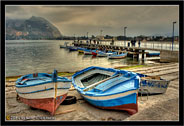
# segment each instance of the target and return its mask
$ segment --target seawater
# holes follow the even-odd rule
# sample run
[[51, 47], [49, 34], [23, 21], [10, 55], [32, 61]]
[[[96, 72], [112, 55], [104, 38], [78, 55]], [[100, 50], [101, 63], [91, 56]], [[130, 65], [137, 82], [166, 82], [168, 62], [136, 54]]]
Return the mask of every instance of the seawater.
[[[5, 75], [8, 76], [12, 76], [23, 75], [33, 73], [51, 73], [55, 69], [59, 72], [74, 72], [85, 68], [91, 66], [110, 67], [125, 66], [135, 64], [142, 64], [142, 62], [140, 61], [132, 60], [134, 59], [128, 57], [124, 59], [111, 60], [106, 57], [94, 57], [90, 55], [86, 55], [80, 54], [76, 51], [70, 52], [66, 49], [60, 48], [60, 45], [64, 45], [65, 40], [6, 40], [5, 45]], [[66, 41], [71, 44], [73, 42], [71, 41]]]

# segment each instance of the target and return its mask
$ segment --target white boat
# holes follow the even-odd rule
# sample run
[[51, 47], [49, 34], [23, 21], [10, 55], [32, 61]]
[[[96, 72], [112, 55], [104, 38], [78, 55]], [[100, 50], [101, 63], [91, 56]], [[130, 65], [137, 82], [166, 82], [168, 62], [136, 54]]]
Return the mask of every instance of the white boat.
[[142, 74], [137, 73], [137, 75], [141, 77], [141, 81], [139, 91], [140, 94], [146, 94], [150, 95], [157, 94], [161, 94], [165, 93], [169, 85], [170, 81], [160, 78], [162, 77], [154, 76], [150, 76]]
[[122, 59], [126, 57], [127, 55], [127, 53], [123, 53], [121, 54], [116, 54], [110, 55], [109, 54], [108, 59]]
[[16, 91], [21, 101], [26, 104], [32, 107], [49, 111], [52, 114], [50, 115], [54, 115], [56, 110], [61, 103], [63, 102], [67, 95], [68, 91], [71, 86], [71, 80], [70, 80], [65, 77], [61, 77], [57, 76], [57, 71], [53, 71], [55, 72], [52, 74], [42, 73], [38, 73], [25, 75], [17, 79], [16, 84]]

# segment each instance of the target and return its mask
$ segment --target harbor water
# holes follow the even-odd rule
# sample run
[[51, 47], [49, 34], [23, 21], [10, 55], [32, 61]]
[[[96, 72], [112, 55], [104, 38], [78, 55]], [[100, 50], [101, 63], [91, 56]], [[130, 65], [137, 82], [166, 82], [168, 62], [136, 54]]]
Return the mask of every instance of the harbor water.
[[[91, 66], [110, 67], [114, 67], [132, 65], [144, 64], [150, 62], [148, 61], [144, 61], [144, 62], [133, 59], [128, 57], [124, 59], [111, 60], [106, 57], [94, 57], [91, 55], [86, 55], [80, 54], [76, 51], [70, 52], [66, 49], [60, 48], [60, 45], [64, 45], [65, 40], [6, 40], [5, 45], [5, 75], [8, 76], [14, 76], [40, 72], [43, 73], [51, 73], [55, 69], [59, 72], [74, 72], [85, 68]], [[70, 44], [74, 41], [68, 41]]]

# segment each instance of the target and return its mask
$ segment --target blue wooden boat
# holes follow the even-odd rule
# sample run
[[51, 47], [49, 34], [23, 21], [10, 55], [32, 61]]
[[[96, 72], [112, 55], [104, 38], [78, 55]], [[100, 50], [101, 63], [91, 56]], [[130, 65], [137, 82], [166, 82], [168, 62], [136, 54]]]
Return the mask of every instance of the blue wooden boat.
[[93, 56], [97, 56], [97, 53], [100, 51], [98, 50], [93, 50], [92, 53]]
[[87, 101], [93, 105], [100, 108], [104, 109], [108, 109], [123, 110], [128, 111], [129, 114], [135, 114], [138, 110], [137, 100], [140, 77], [136, 74], [135, 73], [122, 70], [120, 70], [109, 68], [105, 68], [92, 66], [82, 70], [76, 73], [72, 76], [72, 83], [74, 87], [84, 98]]
[[50, 115], [54, 115], [56, 110], [61, 103], [63, 102], [67, 95], [68, 91], [71, 86], [71, 80], [70, 80], [65, 77], [61, 77], [57, 76], [57, 72], [56, 70], [52, 73], [54, 74], [41, 73], [37, 73], [25, 75], [17, 79], [16, 84], [16, 91], [21, 101], [26, 104], [32, 107], [49, 111], [52, 114]]
[[149, 53], [145, 55], [148, 57], [160, 56], [160, 53]]
[[141, 81], [139, 91], [140, 94], [145, 94], [150, 95], [157, 94], [161, 94], [165, 93], [169, 85], [170, 81], [160, 78], [162, 77], [156, 76], [150, 76], [138, 73], [137, 74], [141, 79]]
[[110, 55], [109, 54], [108, 59], [121, 59], [126, 57], [127, 55], [127, 53], [123, 53], [121, 54], [116, 54]]
[[79, 53], [84, 53], [85, 48], [77, 47], [79, 48], [77, 48]]
[[73, 46], [68, 46], [67, 49], [68, 47], [69, 51], [77, 51], [79, 49], [77, 47]]
[[97, 54], [98, 57], [108, 57], [108, 56], [117, 54], [117, 52], [113, 52], [109, 51], [107, 53], [103, 51], [99, 51]]
[[92, 55], [92, 52], [97, 50], [84, 49], [84, 54], [87, 55]]
[[92, 55], [92, 54], [91, 50], [87, 49], [85, 49], [83, 50], [85, 55]]

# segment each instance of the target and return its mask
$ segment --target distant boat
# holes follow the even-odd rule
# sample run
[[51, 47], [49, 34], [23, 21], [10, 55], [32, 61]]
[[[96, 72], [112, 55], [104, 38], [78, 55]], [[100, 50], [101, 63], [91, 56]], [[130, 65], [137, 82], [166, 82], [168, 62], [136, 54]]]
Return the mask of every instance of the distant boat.
[[116, 54], [108, 56], [108, 59], [121, 59], [126, 57], [127, 55], [127, 53], [124, 53], [120, 54]]
[[78, 50], [79, 53], [84, 53], [84, 51], [82, 50]]
[[98, 57], [108, 57], [108, 56], [117, 54], [117, 52], [106, 52], [108, 53], [101, 51], [100, 50], [97, 54]]
[[139, 92], [141, 94], [146, 94], [150, 95], [155, 94], [161, 94], [165, 93], [169, 85], [170, 81], [163, 79], [157, 76], [150, 76], [142, 74], [137, 73], [139, 77], [140, 75], [141, 79], [141, 80]]
[[97, 50], [95, 50], [85, 49], [84, 52], [85, 55], [92, 55], [92, 52], [95, 51]]
[[73, 46], [68, 46], [67, 49], [68, 47], [69, 51], [77, 51], [79, 49], [77, 47]]
[[86, 50], [88, 49], [84, 50], [84, 54], [87, 55], [92, 55], [92, 54], [91, 50]]
[[92, 55], [95, 56], [97, 56], [98, 50], [94, 50], [96, 51], [92, 51]]
[[72, 76], [72, 83], [74, 87], [84, 98], [87, 101], [91, 104], [97, 107], [104, 109], [108, 109], [123, 110], [128, 111], [129, 114], [134, 114], [138, 111], [138, 107], [137, 100], [140, 77], [136, 74], [135, 73], [122, 70], [120, 70], [109, 68], [96, 67], [92, 66], [82, 70], [76, 73]]
[[80, 53], [84, 53], [85, 48], [78, 47], [78, 52]]
[[52, 114], [50, 115], [54, 115], [56, 110], [61, 103], [63, 102], [67, 95], [68, 91], [68, 90], [71, 86], [71, 80], [70, 80], [65, 77], [61, 77], [57, 76], [57, 72], [56, 69], [53, 73], [53, 74], [42, 73], [38, 73], [25, 75], [17, 79], [16, 84], [16, 92], [17, 92], [19, 97], [22, 102], [32, 107], [49, 111]]
[[67, 48], [69, 42], [65, 42], [64, 45], [60, 45], [60, 48]]
[[148, 57], [160, 56], [160, 53], [149, 53], [145, 55]]

